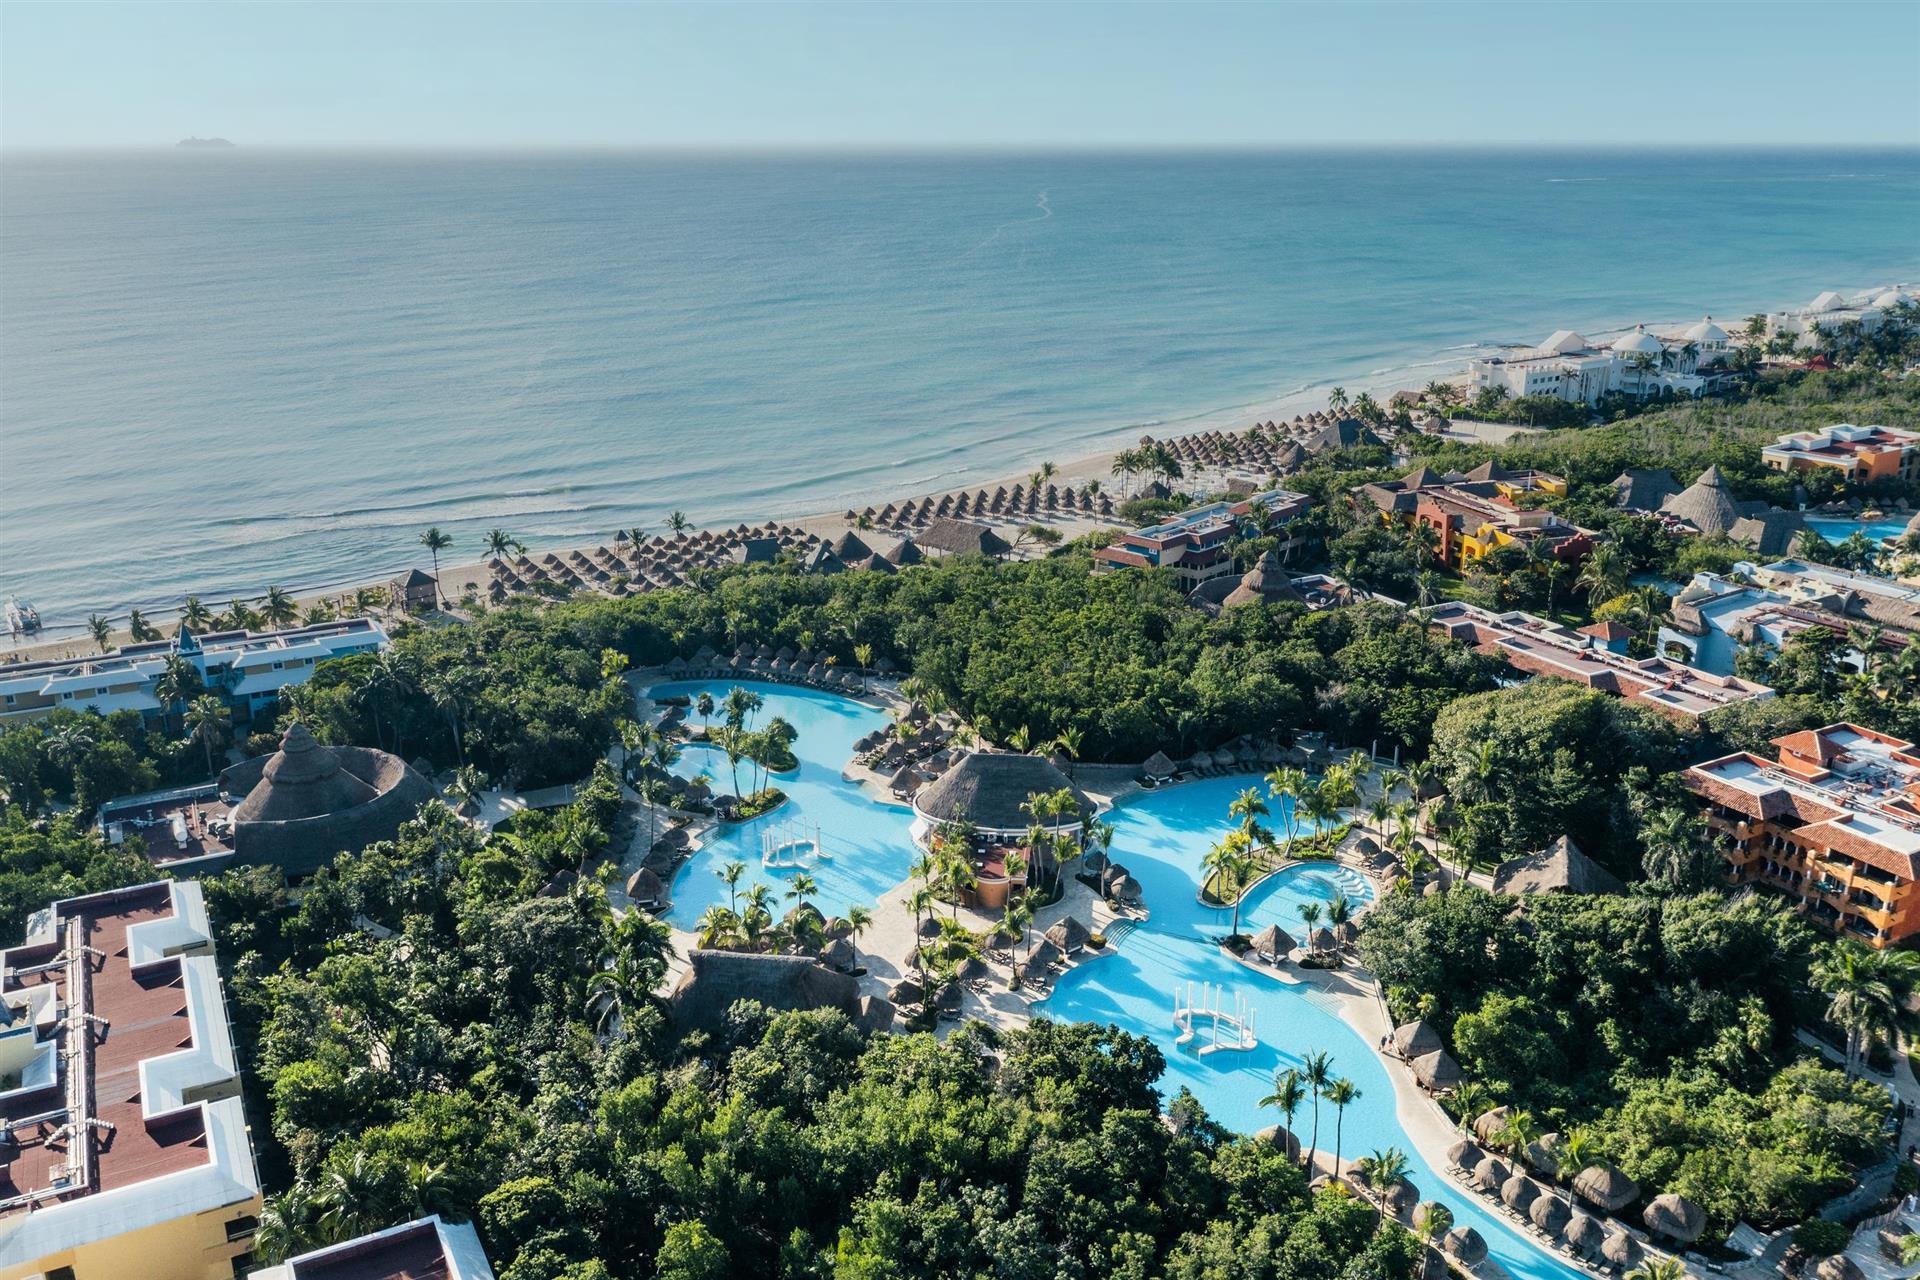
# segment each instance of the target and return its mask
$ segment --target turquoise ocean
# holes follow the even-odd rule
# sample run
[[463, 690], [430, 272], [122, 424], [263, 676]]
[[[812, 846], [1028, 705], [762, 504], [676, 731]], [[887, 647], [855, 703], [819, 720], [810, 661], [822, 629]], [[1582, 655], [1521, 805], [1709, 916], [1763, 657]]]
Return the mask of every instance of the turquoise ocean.
[[412, 539], [430, 523], [454, 535], [453, 562], [480, 559], [480, 533], [499, 524], [535, 547], [579, 544], [683, 510], [701, 524], [803, 514], [932, 491], [1101, 451], [1141, 435], [1247, 422], [1324, 403], [1328, 386], [1393, 388], [1453, 372], [1480, 345], [1535, 342], [1551, 330], [1730, 317], [1920, 275], [1920, 151], [1308, 151], [1247, 154], [801, 155], [279, 153], [217, 152], [0, 156], [0, 591], [32, 599], [58, 636], [93, 612], [162, 611], [193, 591], [217, 601], [277, 584], [304, 590], [372, 579], [421, 560]]

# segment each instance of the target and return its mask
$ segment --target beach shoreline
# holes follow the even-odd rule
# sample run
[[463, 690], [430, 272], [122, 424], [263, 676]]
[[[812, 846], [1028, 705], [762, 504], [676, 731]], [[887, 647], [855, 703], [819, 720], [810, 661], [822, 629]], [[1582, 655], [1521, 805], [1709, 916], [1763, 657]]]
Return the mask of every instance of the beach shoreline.
[[[1056, 466], [1049, 482], [1064, 489], [1095, 482], [1118, 500], [1120, 485], [1111, 468], [1117, 455], [1143, 437], [1170, 440], [1210, 432], [1238, 433], [1253, 423], [1285, 420], [1324, 409], [1335, 377], [1299, 381], [1291, 389], [1257, 400], [1076, 434], [1068, 446], [1082, 451], [1063, 463], [1049, 456], [1048, 446], [1019, 447], [919, 478], [932, 484], [909, 494], [862, 487], [841, 494], [834, 509], [801, 514], [764, 512], [756, 516], [829, 541], [848, 529], [845, 511], [933, 494], [1025, 484], [1046, 460]], [[1377, 369], [1367, 379], [1347, 379], [1348, 395], [1370, 394], [1383, 404], [1396, 392], [1417, 390], [1435, 382], [1463, 383], [1467, 361], [1506, 344], [1480, 342], [1455, 345], [1431, 356]], [[83, 617], [47, 620], [41, 631], [29, 636], [0, 636], [0, 663], [99, 656]], [[382, 571], [343, 574], [338, 580], [280, 582], [303, 610], [368, 589], [381, 589], [415, 568], [432, 572], [428, 558], [419, 554]], [[263, 586], [243, 590], [208, 589], [139, 611], [150, 625], [171, 629], [186, 599], [196, 596], [218, 612], [229, 600], [257, 601]], [[442, 595], [456, 602], [471, 584], [483, 591], [492, 579], [486, 559], [475, 559], [441, 567]], [[583, 535], [524, 539], [528, 552], [564, 554], [616, 541], [614, 528]], [[109, 613], [115, 646], [130, 642], [124, 610]], [[1594, 339], [1631, 330], [1632, 324], [1593, 328]], [[695, 521], [692, 528], [732, 528], [736, 520]], [[1029, 520], [988, 520], [1000, 528], [1029, 524]], [[1649, 328], [1675, 327], [1685, 321], [1647, 321]], [[878, 530], [889, 546], [894, 535]], [[982, 476], [989, 466], [999, 474]]]

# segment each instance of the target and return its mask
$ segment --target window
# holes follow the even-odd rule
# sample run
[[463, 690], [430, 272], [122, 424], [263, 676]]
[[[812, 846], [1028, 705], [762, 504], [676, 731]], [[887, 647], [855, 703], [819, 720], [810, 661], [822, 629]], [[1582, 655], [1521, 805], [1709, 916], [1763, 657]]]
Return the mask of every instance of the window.
[[232, 1242], [250, 1237], [256, 1232], [258, 1225], [257, 1217], [250, 1215], [242, 1215], [226, 1222], [226, 1239]]

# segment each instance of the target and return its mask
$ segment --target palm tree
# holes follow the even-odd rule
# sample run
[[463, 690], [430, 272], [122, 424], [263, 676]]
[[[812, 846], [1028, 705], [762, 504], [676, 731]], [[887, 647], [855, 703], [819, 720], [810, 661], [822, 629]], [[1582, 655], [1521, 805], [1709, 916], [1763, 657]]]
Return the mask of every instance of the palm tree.
[[1312, 1140], [1307, 1164], [1310, 1171], [1313, 1167], [1317, 1153], [1317, 1142], [1320, 1099], [1333, 1080], [1331, 1055], [1324, 1051], [1309, 1054], [1304, 1060], [1300, 1076], [1311, 1092], [1313, 1108]]
[[736, 912], [716, 904], [707, 908], [696, 924], [696, 934], [699, 945], [703, 948], [723, 947], [740, 935], [740, 921]]
[[323, 1175], [315, 1199], [321, 1209], [319, 1221], [335, 1239], [346, 1239], [364, 1234], [385, 1221], [387, 1212], [387, 1169], [364, 1150], [359, 1150], [346, 1163], [334, 1162]]
[[199, 741], [205, 751], [207, 770], [210, 777], [215, 775], [213, 752], [216, 745], [225, 745], [229, 731], [228, 708], [220, 698], [210, 695], [203, 695], [194, 699], [187, 709], [186, 720], [189, 741]]
[[141, 610], [134, 609], [129, 612], [128, 625], [130, 638], [136, 643], [146, 643], [160, 638], [160, 632], [146, 619]]
[[526, 551], [525, 545], [504, 529], [495, 528], [488, 531], [484, 538], [484, 545], [490, 558], [503, 559]]
[[695, 699], [695, 709], [701, 717], [703, 732], [709, 727], [709, 722], [715, 708], [715, 701], [710, 691], [702, 690]]
[[1454, 1220], [1450, 1210], [1440, 1203], [1428, 1201], [1423, 1203], [1416, 1208], [1413, 1221], [1413, 1231], [1418, 1238], [1430, 1246], [1451, 1228]]
[[1570, 1211], [1574, 1205], [1571, 1181], [1582, 1170], [1597, 1163], [1602, 1158], [1598, 1145], [1590, 1132], [1584, 1129], [1575, 1129], [1566, 1134], [1559, 1145], [1556, 1157], [1556, 1173], [1564, 1176], [1568, 1185], [1563, 1198]]
[[1322, 905], [1317, 902], [1308, 902], [1301, 905], [1298, 910], [1303, 925], [1307, 934], [1306, 940], [1310, 951], [1318, 951], [1313, 941], [1313, 935], [1316, 931], [1322, 914]]
[[1347, 391], [1342, 386], [1334, 386], [1330, 391], [1328, 397], [1328, 404], [1329, 412], [1337, 416], [1345, 412], [1350, 402]]
[[818, 892], [817, 882], [810, 873], [799, 872], [791, 879], [783, 896], [787, 899], [802, 903]]
[[1056, 735], [1052, 744], [1053, 749], [1068, 759], [1068, 775], [1070, 779], [1074, 776], [1075, 765], [1078, 761], [1083, 741], [1083, 733], [1079, 727], [1071, 725], [1064, 728]]
[[189, 596], [184, 601], [179, 620], [180, 627], [192, 631], [204, 631], [212, 625], [213, 615], [204, 603], [196, 596]]
[[665, 527], [674, 534], [680, 534], [692, 527], [690, 519], [680, 510], [676, 509], [670, 512], [665, 522]]
[[732, 860], [717, 868], [715, 873], [727, 887], [729, 894], [729, 911], [737, 915], [738, 909], [738, 886], [747, 869], [744, 861]]
[[1670, 1256], [1646, 1255], [1640, 1263], [1625, 1274], [1624, 1280], [1688, 1280], [1689, 1273], [1686, 1266], [1680, 1259]]
[[1390, 1146], [1383, 1149], [1377, 1149], [1358, 1159], [1355, 1166], [1357, 1180], [1377, 1195], [1381, 1195], [1406, 1178], [1410, 1161], [1399, 1147]]
[[444, 604], [444, 597], [440, 587], [438, 560], [440, 552], [452, 546], [453, 538], [435, 526], [430, 527], [419, 535], [417, 541], [429, 550], [432, 561], [436, 597]]
[[63, 769], [72, 771], [79, 760], [96, 745], [94, 738], [82, 722], [68, 722], [49, 729], [44, 736], [44, 749], [48, 758]]
[[265, 594], [260, 612], [267, 622], [276, 627], [285, 627], [297, 620], [299, 615], [298, 605], [292, 596], [282, 587], [270, 586]]
[[91, 636], [102, 654], [110, 652], [112, 648], [112, 637], [113, 629], [109, 619], [97, 613], [89, 616], [87, 623]]
[[204, 683], [198, 670], [191, 661], [176, 654], [167, 658], [154, 689], [155, 698], [162, 704], [164, 714], [169, 717], [204, 691]]
[[854, 904], [847, 909], [844, 919], [846, 923], [855, 969], [859, 969], [857, 947], [857, 940], [862, 933], [873, 924], [873, 916], [871, 910], [864, 905]]
[[1874, 950], [1843, 939], [1830, 945], [1811, 967], [1811, 983], [1815, 990], [1830, 997], [1826, 1017], [1847, 1034], [1846, 1068], [1850, 1074], [1870, 1041], [1879, 1034], [1894, 1035], [1909, 1019], [1906, 1004], [1920, 983], [1920, 956], [1908, 951]]
[[1351, 1080], [1342, 1077], [1334, 1080], [1327, 1087], [1327, 1098], [1336, 1108], [1336, 1132], [1334, 1173], [1336, 1177], [1340, 1175], [1344, 1111], [1348, 1105], [1360, 1097], [1361, 1093]]
[[1276, 1072], [1273, 1081], [1273, 1091], [1257, 1103], [1261, 1107], [1274, 1107], [1281, 1111], [1288, 1134], [1292, 1136], [1292, 1127], [1296, 1113], [1306, 1099], [1306, 1089], [1299, 1071], [1291, 1069]]
[[1596, 605], [1625, 593], [1628, 577], [1628, 567], [1620, 550], [1613, 543], [1602, 543], [1591, 550], [1586, 557], [1576, 580], [1578, 585], [1587, 590], [1590, 604]]

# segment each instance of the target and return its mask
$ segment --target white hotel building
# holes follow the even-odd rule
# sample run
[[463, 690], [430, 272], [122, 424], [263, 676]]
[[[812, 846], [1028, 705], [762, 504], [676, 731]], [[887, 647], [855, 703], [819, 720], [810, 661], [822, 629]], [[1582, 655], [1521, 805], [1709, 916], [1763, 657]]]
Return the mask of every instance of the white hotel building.
[[1848, 297], [1836, 291], [1824, 291], [1804, 307], [1769, 314], [1766, 318], [1768, 337], [1791, 336], [1799, 348], [1808, 349], [1816, 347], [1820, 333], [1835, 330], [1847, 322], [1858, 322], [1865, 333], [1875, 331], [1888, 313], [1901, 305], [1915, 300], [1909, 292], [1898, 286]]
[[306, 683], [321, 660], [384, 649], [389, 639], [379, 623], [369, 619], [350, 619], [269, 632], [229, 631], [130, 645], [96, 658], [26, 661], [0, 665], [0, 723], [43, 716], [61, 708], [105, 714], [131, 709], [155, 719], [165, 711], [154, 691], [170, 659], [178, 655], [194, 665], [208, 691], [225, 699], [240, 725], [277, 705], [281, 688]]
[[1600, 347], [1572, 330], [1555, 331], [1540, 347], [1517, 349], [1471, 360], [1468, 371], [1472, 391], [1499, 387], [1511, 397], [1549, 396], [1571, 403], [1596, 403], [1609, 392], [1648, 397], [1673, 392], [1699, 393], [1708, 381], [1699, 371], [1720, 362], [1729, 348], [1729, 334], [1708, 317], [1676, 334], [1656, 337], [1641, 326]]

